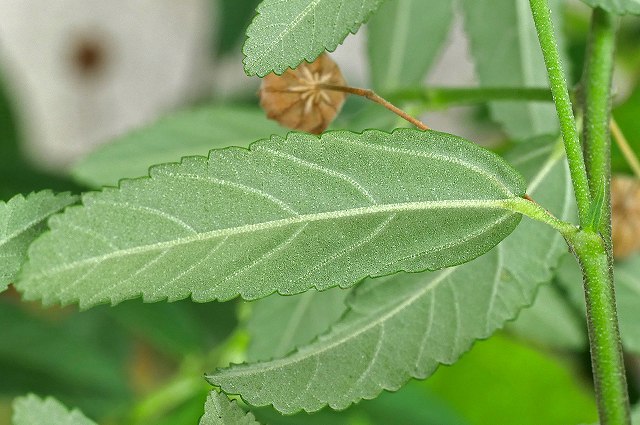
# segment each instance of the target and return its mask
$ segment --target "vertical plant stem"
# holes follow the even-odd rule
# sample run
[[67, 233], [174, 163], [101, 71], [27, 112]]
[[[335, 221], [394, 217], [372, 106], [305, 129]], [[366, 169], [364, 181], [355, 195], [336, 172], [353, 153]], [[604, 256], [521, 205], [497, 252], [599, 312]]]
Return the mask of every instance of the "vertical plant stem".
[[637, 178], [640, 178], [640, 162], [637, 157], [617, 123], [615, 119], [611, 119], [610, 127], [612, 135], [617, 145], [623, 154], [627, 162]]
[[580, 223], [584, 228], [587, 224], [590, 211], [591, 197], [582, 150], [576, 125], [568, 89], [564, 74], [557, 43], [555, 38], [551, 16], [547, 0], [530, 0], [531, 9], [539, 40], [542, 50], [550, 82], [550, 86], [560, 123], [560, 127], [566, 152], [578, 209]]
[[611, 249], [611, 224], [610, 179], [611, 172], [610, 161], [610, 135], [609, 131], [611, 103], [610, 97], [615, 45], [616, 20], [611, 14], [600, 8], [595, 8], [593, 12], [584, 72], [582, 84], [584, 88], [583, 108], [585, 124], [583, 128], [586, 166], [591, 195], [591, 199], [596, 199], [600, 193], [604, 195], [603, 209], [600, 214], [600, 223], [596, 223], [598, 229], [602, 235], [609, 253]]
[[592, 366], [600, 421], [600, 425], [631, 425], [624, 363], [621, 349], [612, 276], [609, 268], [610, 258], [600, 235], [592, 231], [583, 231], [567, 239], [572, 247], [581, 267], [583, 275]]

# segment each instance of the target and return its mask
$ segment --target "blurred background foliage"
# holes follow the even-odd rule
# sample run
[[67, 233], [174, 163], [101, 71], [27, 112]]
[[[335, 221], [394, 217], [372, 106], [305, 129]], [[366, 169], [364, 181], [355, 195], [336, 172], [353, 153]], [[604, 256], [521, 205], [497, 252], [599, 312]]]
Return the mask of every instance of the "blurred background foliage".
[[[104, 306], [81, 312], [74, 306], [46, 308], [37, 303], [24, 303], [13, 289], [0, 293], [0, 423], [9, 423], [11, 399], [29, 392], [54, 396], [70, 407], [77, 407], [102, 424], [195, 424], [202, 415], [204, 400], [209, 389], [201, 374], [232, 361], [243, 361], [249, 343], [245, 324], [252, 305], [238, 302], [198, 304], [189, 301], [149, 304], [134, 299], [114, 307]], [[500, 423], [563, 424], [595, 422], [597, 418], [590, 381], [589, 361], [583, 325], [579, 315], [565, 314], [576, 323], [563, 327], [559, 338], [554, 319], [575, 308], [561, 295], [557, 310], [523, 314], [523, 320], [487, 341], [480, 342], [453, 367], [443, 367], [427, 382], [413, 381], [396, 393], [385, 393], [377, 399], [362, 402], [344, 412], [322, 412], [284, 417], [268, 407], [253, 410], [258, 420], [271, 424], [348, 424], [352, 425], [403, 424], [476, 425]], [[19, 100], [0, 67], [0, 199], [7, 200], [14, 195], [47, 188], [78, 193], [91, 184], [77, 178], [80, 168], [74, 168], [75, 181], [66, 170], [48, 171], [33, 164], [21, 148], [29, 116], [19, 116]], [[619, 87], [613, 113], [634, 150], [640, 153], [640, 20], [624, 17], [618, 42]], [[245, 31], [258, 0], [212, 0], [211, 61], [242, 60], [239, 54]], [[197, 96], [197, 104], [234, 103], [260, 122], [253, 129], [241, 122], [230, 127], [239, 137], [233, 144], [245, 144], [255, 139], [259, 130], [266, 135], [282, 130], [255, 113], [257, 99], [245, 87], [232, 94], [211, 93]], [[579, 82], [589, 16], [584, 7], [567, 7], [563, 19], [572, 80]], [[396, 118], [357, 99], [349, 101], [335, 126], [359, 130], [368, 127], [388, 128], [401, 125]], [[490, 120], [487, 105], [471, 108], [470, 119], [462, 126], [486, 135], [495, 145], [508, 144], [509, 136]], [[172, 129], [176, 144], [190, 132], [208, 136], [213, 130], [203, 121], [203, 127], [183, 129], [178, 125]], [[621, 153], [614, 146], [612, 164], [614, 172], [631, 174]], [[198, 151], [204, 154], [214, 143], [205, 136]], [[629, 356], [630, 371], [638, 373], [638, 358]], [[196, 107], [193, 98], [174, 108]], [[172, 156], [181, 149], [180, 145], [171, 147]], [[534, 328], [542, 337], [527, 331]]]

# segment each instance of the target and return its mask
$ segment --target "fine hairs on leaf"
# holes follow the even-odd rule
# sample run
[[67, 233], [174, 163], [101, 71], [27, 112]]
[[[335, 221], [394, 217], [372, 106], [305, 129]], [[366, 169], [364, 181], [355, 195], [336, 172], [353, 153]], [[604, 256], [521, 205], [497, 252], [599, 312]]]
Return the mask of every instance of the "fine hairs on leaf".
[[513, 230], [522, 217], [505, 207], [506, 202], [523, 197], [525, 186], [521, 176], [500, 157], [458, 137], [440, 132], [399, 129], [390, 134], [373, 130], [360, 134], [343, 131], [325, 133], [322, 137], [292, 133], [285, 139], [278, 137], [253, 144], [250, 150], [235, 148], [213, 151], [208, 158], [188, 157], [178, 164], [167, 164], [151, 168], [150, 178], [124, 181], [119, 186], [83, 196], [83, 206], [71, 208], [49, 221], [52, 230], [33, 244], [17, 286], [27, 299], [42, 299], [45, 304], [77, 302], [84, 308], [106, 302], [115, 303], [141, 295], [145, 301], [176, 300], [191, 296], [195, 301], [227, 300], [239, 295], [246, 299], [257, 299], [273, 293], [294, 294], [313, 288], [348, 287], [368, 276], [379, 276], [401, 271], [433, 270], [466, 262], [489, 250]]
[[[558, 259], [567, 252], [564, 241], [558, 233], [526, 218], [513, 233], [490, 252], [466, 264], [436, 272], [394, 275], [363, 282], [349, 301], [350, 310], [328, 333], [286, 357], [267, 362], [236, 366], [215, 372], [206, 378], [229, 394], [239, 394], [250, 404], [260, 406], [270, 404], [283, 413], [290, 414], [300, 410], [315, 411], [327, 405], [335, 409], [343, 409], [357, 401], [376, 397], [384, 389], [397, 390], [411, 377], [423, 379], [431, 375], [439, 364], [453, 364], [477, 339], [486, 338], [516, 316], [520, 309], [531, 304], [539, 284], [550, 280]], [[573, 218], [575, 214], [570, 180], [561, 144], [547, 138], [523, 144], [508, 157], [529, 180], [528, 192], [563, 219]]]
[[205, 403], [205, 412], [198, 425], [261, 425], [255, 419], [252, 413], [243, 411], [237, 403], [228, 399], [226, 395], [219, 393], [213, 390], [209, 394]]
[[0, 291], [3, 291], [14, 278], [25, 259], [28, 246], [34, 240], [46, 229], [45, 221], [50, 216], [76, 201], [77, 197], [67, 193], [55, 194], [49, 191], [42, 191], [25, 196], [17, 195], [6, 202], [0, 202]]
[[17, 398], [13, 401], [13, 412], [12, 425], [32, 425], [36, 424], [59, 425], [98, 425], [89, 419], [81, 412], [75, 409], [69, 410], [61, 403], [57, 400], [51, 397], [43, 399], [33, 394]]
[[349, 33], [355, 33], [359, 28], [385, 0], [288, 0], [284, 2], [280, 0], [263, 0], [257, 8], [257, 14], [247, 31], [247, 39], [243, 47], [245, 72], [249, 75], [255, 75], [262, 77], [271, 72], [281, 74], [288, 68], [294, 68], [304, 60], [312, 63], [324, 50], [334, 51]]

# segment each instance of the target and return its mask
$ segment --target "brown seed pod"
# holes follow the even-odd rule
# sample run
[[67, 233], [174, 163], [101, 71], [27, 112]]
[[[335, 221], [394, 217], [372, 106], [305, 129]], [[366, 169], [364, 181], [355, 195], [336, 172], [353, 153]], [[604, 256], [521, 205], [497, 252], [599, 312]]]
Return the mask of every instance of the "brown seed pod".
[[346, 94], [342, 92], [320, 88], [318, 84], [327, 84], [339, 86], [345, 85], [345, 81], [337, 64], [326, 55], [322, 54], [312, 63], [304, 62], [295, 69], [287, 71], [279, 76], [272, 73], [263, 78], [259, 93], [261, 105], [268, 117], [277, 121], [284, 126], [290, 128], [318, 134], [325, 130], [335, 117], [344, 103]]
[[611, 184], [612, 230], [613, 254], [616, 259], [621, 259], [640, 249], [640, 181], [636, 178], [617, 176], [612, 178]]

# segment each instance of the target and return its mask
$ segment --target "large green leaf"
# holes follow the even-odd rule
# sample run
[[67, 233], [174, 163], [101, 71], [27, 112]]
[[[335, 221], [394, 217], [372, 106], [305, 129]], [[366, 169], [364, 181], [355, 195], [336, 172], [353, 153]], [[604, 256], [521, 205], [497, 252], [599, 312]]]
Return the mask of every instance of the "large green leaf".
[[174, 161], [184, 156], [203, 155], [213, 149], [234, 146], [246, 147], [252, 142], [267, 135], [285, 133], [284, 129], [265, 117], [264, 112], [256, 108], [209, 106], [191, 110], [180, 112], [162, 119], [154, 124], [128, 134], [102, 147], [73, 166], [72, 176], [81, 183], [94, 187], [114, 185], [122, 178], [133, 178], [147, 175], [150, 165]]
[[212, 151], [209, 157], [188, 157], [178, 164], [165, 164], [151, 169], [150, 178], [123, 181], [120, 188], [110, 188], [83, 196], [84, 207], [74, 207], [49, 221], [52, 230], [32, 245], [18, 287], [29, 300], [42, 298], [45, 303], [78, 301], [83, 308], [108, 301], [114, 303], [141, 295], [146, 301], [175, 300], [190, 296], [197, 301], [226, 300], [239, 295], [246, 299], [258, 299], [276, 291], [283, 294], [295, 294], [311, 288], [348, 287], [369, 275], [378, 276], [403, 270], [412, 271], [441, 268], [469, 261], [490, 249], [514, 229], [521, 217], [504, 206], [525, 194], [522, 177], [498, 156], [463, 139], [441, 132], [401, 129], [390, 134], [373, 130], [360, 134], [348, 132], [329, 132], [320, 137], [299, 133], [255, 143], [250, 150], [235, 148]]
[[228, 399], [225, 395], [212, 390], [207, 398], [205, 405], [205, 412], [198, 425], [260, 425], [252, 414], [244, 411], [234, 402]]
[[[465, 29], [469, 36], [472, 55], [475, 61], [477, 75], [482, 86], [515, 87], [548, 87], [548, 83], [545, 66], [528, 2], [509, 0], [463, 0], [461, 3], [465, 20]], [[501, 124], [509, 135], [517, 139], [524, 139], [532, 136], [555, 133], [558, 128], [558, 121], [553, 104], [546, 102], [496, 102], [490, 104], [491, 112], [494, 119]], [[559, 10], [560, 0], [552, 0], [550, 3], [554, 12]], [[554, 17], [560, 16], [555, 12]]]
[[626, 14], [640, 14], [640, 0], [581, 0], [585, 3], [593, 7], [600, 7], [612, 13], [623, 15]]
[[381, 4], [385, 0], [289, 0], [285, 2], [278, 0], [263, 0], [257, 9], [258, 14], [247, 30], [247, 37], [243, 49], [245, 55], [244, 64], [245, 72], [249, 75], [257, 75], [261, 77], [271, 72], [281, 74], [288, 68], [295, 68], [304, 60], [310, 62], [314, 60], [325, 50], [334, 51], [350, 32], [355, 33], [359, 28]]
[[36, 424], [59, 425], [96, 425], [96, 423], [86, 417], [83, 413], [76, 409], [69, 411], [65, 406], [55, 399], [51, 397], [42, 399], [30, 393], [29, 395], [15, 399], [13, 403], [14, 412], [12, 421], [13, 425], [32, 425]]
[[453, 0], [428, 1], [422, 0], [396, 0], [384, 3], [367, 25], [368, 43], [368, 50], [373, 88], [383, 91], [420, 83], [440, 51], [449, 31], [453, 16]]
[[[362, 283], [350, 303], [350, 310], [330, 332], [287, 357], [269, 362], [236, 366], [216, 372], [206, 378], [227, 393], [239, 394], [252, 405], [272, 404], [284, 414], [300, 410], [315, 411], [326, 405], [339, 410], [358, 400], [376, 397], [383, 389], [396, 390], [412, 377], [424, 378], [432, 374], [439, 364], [452, 364], [477, 339], [486, 338], [507, 321], [514, 318], [522, 307], [532, 303], [538, 283], [549, 281], [558, 257], [567, 250], [560, 234], [527, 219], [513, 234], [488, 253], [472, 262], [434, 273], [398, 274]], [[530, 180], [528, 192], [543, 205], [564, 218], [572, 216], [572, 191], [561, 145], [532, 141], [515, 153], [514, 162]]]
[[46, 229], [45, 219], [77, 200], [78, 198], [67, 193], [57, 194], [47, 191], [42, 192], [33, 193], [25, 197], [21, 195], [16, 195], [7, 202], [0, 202], [0, 291], [4, 290], [14, 278], [25, 259], [28, 245]]
[[252, 303], [251, 317], [247, 324], [250, 337], [250, 343], [247, 354], [247, 361], [268, 360], [286, 355], [297, 347], [310, 342], [316, 337], [326, 332], [333, 323], [339, 319], [346, 309], [345, 299], [350, 291], [339, 288], [333, 288], [326, 291], [320, 292], [311, 290], [298, 295], [285, 297], [275, 294]]

